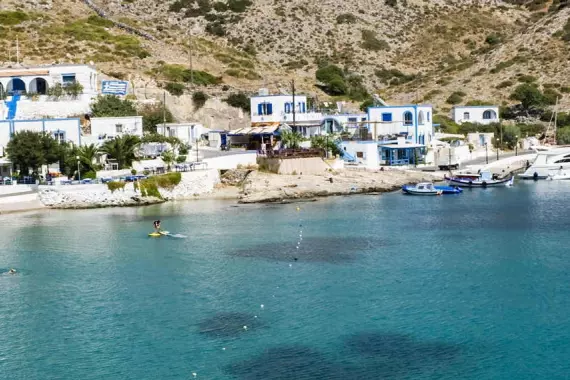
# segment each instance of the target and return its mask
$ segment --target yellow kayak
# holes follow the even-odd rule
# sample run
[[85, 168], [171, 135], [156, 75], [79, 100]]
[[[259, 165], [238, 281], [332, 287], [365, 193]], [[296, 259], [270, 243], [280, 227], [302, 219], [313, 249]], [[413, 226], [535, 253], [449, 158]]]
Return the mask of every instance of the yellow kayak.
[[149, 233], [148, 236], [153, 237], [159, 237], [163, 235], [161, 233], [151, 232], [153, 233]]

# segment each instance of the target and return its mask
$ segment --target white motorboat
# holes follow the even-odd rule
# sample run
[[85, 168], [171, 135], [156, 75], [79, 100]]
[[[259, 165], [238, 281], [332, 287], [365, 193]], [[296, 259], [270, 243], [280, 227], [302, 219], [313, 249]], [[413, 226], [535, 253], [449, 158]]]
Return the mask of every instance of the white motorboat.
[[520, 179], [529, 179], [533, 180], [546, 179], [550, 177], [565, 173], [570, 173], [570, 147], [565, 146], [565, 147], [553, 148], [547, 151], [538, 152], [537, 157], [529, 168], [523, 173], [518, 175]]

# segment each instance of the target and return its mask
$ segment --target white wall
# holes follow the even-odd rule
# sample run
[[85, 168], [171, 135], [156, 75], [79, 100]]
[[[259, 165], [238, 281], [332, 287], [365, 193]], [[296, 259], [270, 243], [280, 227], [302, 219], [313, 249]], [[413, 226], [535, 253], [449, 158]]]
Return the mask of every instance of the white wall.
[[[413, 142], [428, 145], [434, 137], [433, 122], [433, 111], [431, 106], [425, 106], [410, 105], [406, 106], [392, 106], [370, 107], [368, 110], [368, 119], [372, 122], [377, 122], [369, 125], [372, 134], [378, 136], [386, 135], [403, 134], [407, 133]], [[405, 124], [405, 115], [407, 112], [411, 113], [411, 122]], [[391, 121], [387, 121], [383, 114], [391, 115]]]
[[[126, 117], [97, 117], [91, 118], [91, 136], [85, 140], [96, 144], [100, 144], [109, 139], [112, 139], [118, 136], [129, 135], [133, 135], [141, 137], [143, 136], [143, 129], [142, 116], [130, 116]], [[119, 129], [118, 125], [122, 126]]]
[[256, 164], [257, 153], [243, 153], [245, 154], [228, 155], [212, 158], [202, 160], [208, 164], [208, 169], [235, 169], [238, 165], [245, 166], [252, 165]]
[[50, 133], [63, 133], [63, 138], [67, 141], [73, 142], [74, 144], [79, 145], [81, 140], [81, 133], [80, 120], [77, 118], [73, 118], [69, 119], [53, 119], [31, 120], [0, 121], [0, 146], [6, 147], [11, 137], [11, 133], [15, 133], [26, 130], [29, 131], [40, 132], [44, 131]]
[[[380, 164], [380, 159], [377, 142], [373, 141], [343, 141], [341, 145], [343, 149], [350, 155], [355, 157], [357, 163], [373, 168], [377, 168]], [[363, 157], [358, 157], [359, 153], [362, 153]]]
[[203, 134], [208, 133], [211, 129], [205, 128], [202, 124], [196, 123], [180, 123], [178, 124], [168, 123], [164, 125], [163, 124], [157, 125], [157, 133], [169, 137], [176, 137], [184, 143], [188, 144], [192, 144]]
[[[499, 121], [499, 106], [457, 106], [452, 108], [452, 118], [455, 122], [460, 124], [466, 122], [482, 124], [487, 124]], [[491, 118], [484, 119], [484, 114], [486, 111], [490, 111]]]
[[[266, 96], [255, 96], [250, 98], [251, 123], [269, 123], [292, 122], [293, 118], [292, 107], [285, 105], [294, 101], [292, 95], [270, 95]], [[321, 113], [310, 112], [307, 103], [307, 97], [303, 95], [299, 95], [295, 97], [296, 108], [295, 115], [296, 121], [319, 121], [322, 117]], [[271, 105], [271, 114], [266, 114], [267, 106], [260, 114], [259, 105], [262, 104]]]
[[[92, 101], [92, 97], [88, 95], [83, 95], [75, 100], [70, 100], [62, 99], [58, 101], [49, 101], [47, 97], [41, 96], [39, 101], [33, 101], [30, 99], [23, 99], [18, 102], [15, 120], [38, 119], [47, 117], [54, 118], [66, 118], [70, 116], [76, 116], [86, 114], [90, 112], [90, 105]], [[0, 110], [0, 119], [7, 117], [7, 106], [4, 115]]]

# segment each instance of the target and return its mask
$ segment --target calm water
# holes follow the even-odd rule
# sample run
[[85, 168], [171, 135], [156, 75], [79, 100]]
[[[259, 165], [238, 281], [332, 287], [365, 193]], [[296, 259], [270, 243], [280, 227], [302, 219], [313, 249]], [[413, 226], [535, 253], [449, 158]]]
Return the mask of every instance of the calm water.
[[[570, 375], [570, 183], [518, 183], [516, 187], [467, 191], [462, 196], [412, 197], [399, 194], [328, 199], [300, 205], [269, 206], [263, 205], [235, 207], [227, 203], [189, 202], [145, 208], [49, 212], [1, 217], [0, 272], [16, 267], [19, 275], [0, 275], [0, 379], [191, 379], [219, 379], [568, 379]], [[189, 238], [147, 238], [155, 218], [161, 218], [164, 228]]]

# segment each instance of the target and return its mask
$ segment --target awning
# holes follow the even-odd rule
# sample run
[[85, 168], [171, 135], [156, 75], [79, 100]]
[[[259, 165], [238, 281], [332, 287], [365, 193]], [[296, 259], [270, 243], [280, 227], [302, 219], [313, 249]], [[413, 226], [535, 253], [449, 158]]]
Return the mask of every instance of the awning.
[[380, 144], [378, 145], [382, 148], [389, 149], [407, 149], [420, 148], [424, 148], [425, 146], [426, 145], [418, 144], [399, 144], [401, 145], [395, 144], [386, 144], [384, 145]]
[[0, 71], [0, 77], [11, 77], [30, 76], [48, 76], [50, 71], [46, 70], [15, 70], [13, 71]]
[[265, 127], [242, 128], [235, 130], [230, 131], [229, 130], [228, 135], [232, 136], [249, 135], [268, 135], [273, 134], [280, 128], [277, 126], [267, 126]]

